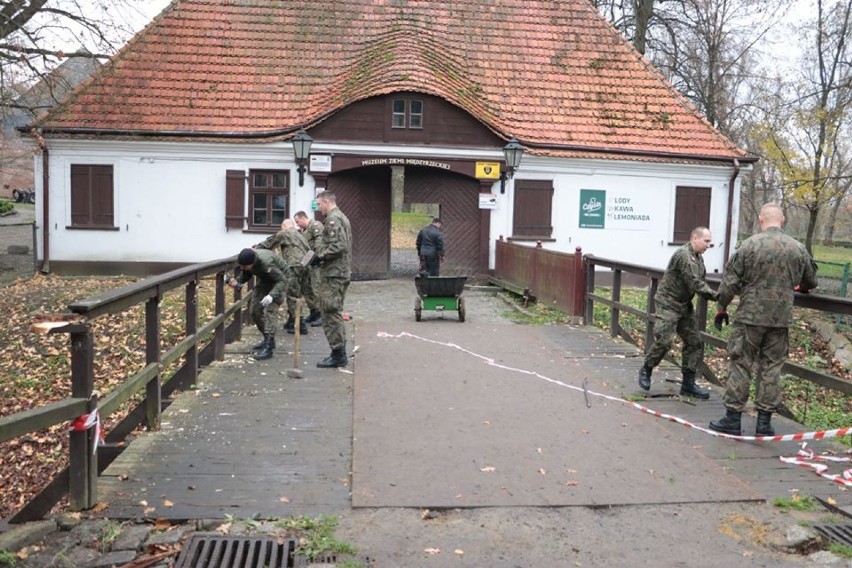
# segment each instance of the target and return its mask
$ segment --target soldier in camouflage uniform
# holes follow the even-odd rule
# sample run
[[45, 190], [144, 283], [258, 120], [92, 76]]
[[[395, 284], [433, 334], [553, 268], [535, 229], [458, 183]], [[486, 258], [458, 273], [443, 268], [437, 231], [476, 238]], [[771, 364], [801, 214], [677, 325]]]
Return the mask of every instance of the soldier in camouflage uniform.
[[[305, 255], [310, 249], [304, 238], [297, 231], [294, 221], [286, 218], [281, 224], [281, 231], [269, 237], [254, 247], [256, 249], [272, 250], [278, 252], [288, 267], [287, 277], [288, 281], [287, 299], [288, 311], [288, 319], [285, 326], [289, 334], [295, 333], [295, 308], [298, 298], [310, 296], [313, 301], [313, 292], [310, 286], [307, 268], [302, 263]], [[299, 321], [301, 334], [308, 334], [308, 329], [303, 315]]]
[[655, 339], [647, 354], [639, 376], [639, 386], [644, 390], [650, 390], [652, 372], [672, 347], [675, 334], [679, 335], [683, 341], [681, 394], [707, 400], [710, 393], [696, 386], [695, 379], [703, 357], [703, 344], [698, 333], [696, 317], [692, 302], [694, 295], [699, 294], [715, 299], [716, 294], [705, 282], [706, 271], [702, 255], [711, 245], [712, 239], [711, 232], [705, 227], [697, 227], [691, 233], [689, 242], [678, 248], [671, 258], [655, 296], [656, 307], [654, 331]]
[[[309, 246], [315, 253], [319, 251], [321, 247], [321, 239], [324, 229], [323, 223], [315, 219], [310, 219], [304, 211], [299, 211], [294, 215], [294, 219]], [[309, 267], [308, 276], [311, 293], [305, 295], [306, 300], [310, 309], [310, 313], [306, 321], [313, 327], [320, 327], [323, 323], [321, 313], [318, 306], [318, 300], [316, 296], [316, 292], [319, 287], [319, 271], [317, 267]]]
[[323, 191], [316, 197], [320, 211], [325, 215], [324, 228], [321, 240], [321, 244], [313, 263], [319, 267], [319, 286], [317, 294], [323, 319], [323, 328], [332, 351], [330, 356], [318, 362], [317, 366], [323, 368], [347, 366], [348, 362], [346, 351], [346, 331], [341, 311], [343, 307], [346, 291], [350, 283], [351, 269], [351, 227], [348, 219], [337, 206], [335, 195], [329, 191]]
[[260, 360], [272, 358], [275, 347], [275, 332], [278, 322], [278, 309], [284, 301], [287, 287], [287, 267], [281, 258], [271, 251], [263, 250], [243, 249], [238, 256], [238, 262], [242, 270], [238, 276], [229, 280], [229, 284], [234, 287], [240, 287], [254, 276], [256, 279], [250, 302], [250, 313], [253, 321], [263, 336], [262, 342], [254, 346], [254, 358]]
[[727, 308], [735, 295], [741, 296], [727, 347], [729, 360], [727, 384], [723, 398], [727, 414], [718, 420], [710, 422], [710, 429], [733, 435], [741, 435], [741, 416], [748, 400], [753, 371], [756, 365], [756, 383], [755, 406], [758, 411], [756, 436], [772, 436], [771, 415], [781, 403], [780, 372], [788, 353], [788, 334], [792, 319], [792, 311], [795, 289], [806, 293], [817, 286], [816, 265], [803, 245], [783, 232], [784, 216], [781, 207], [774, 203], [768, 203], [760, 210], [759, 219], [761, 232], [744, 241], [728, 262], [718, 294], [718, 310], [714, 323], [718, 330], [728, 321]]

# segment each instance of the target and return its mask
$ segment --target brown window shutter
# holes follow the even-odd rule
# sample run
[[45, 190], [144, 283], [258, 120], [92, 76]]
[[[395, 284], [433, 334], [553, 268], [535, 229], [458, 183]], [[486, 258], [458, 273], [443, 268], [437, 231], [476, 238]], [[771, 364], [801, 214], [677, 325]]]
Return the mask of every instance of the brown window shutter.
[[515, 179], [515, 190], [513, 224], [513, 237], [540, 238], [551, 238], [553, 229], [551, 224], [552, 214], [552, 202], [554, 190], [552, 180], [531, 180]]
[[241, 170], [226, 170], [226, 213], [225, 222], [227, 228], [243, 229], [245, 216], [244, 208], [245, 200], [245, 183], [246, 173]]
[[674, 221], [673, 242], [680, 244], [690, 241], [691, 230], [699, 226], [709, 227], [711, 199], [711, 187], [698, 187], [678, 186], [676, 190], [675, 217]]

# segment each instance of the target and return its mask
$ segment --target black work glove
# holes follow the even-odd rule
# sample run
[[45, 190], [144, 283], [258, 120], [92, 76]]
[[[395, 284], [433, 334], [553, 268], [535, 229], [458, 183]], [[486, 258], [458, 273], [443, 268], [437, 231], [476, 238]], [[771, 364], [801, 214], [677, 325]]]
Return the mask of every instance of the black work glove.
[[729, 318], [728, 314], [726, 310], [718, 310], [715, 316], [714, 321], [714, 326], [717, 330], [721, 331], [724, 323], [724, 325], [729, 325]]
[[323, 260], [322, 256], [316, 255], [310, 260], [309, 266], [317, 266], [321, 264]]

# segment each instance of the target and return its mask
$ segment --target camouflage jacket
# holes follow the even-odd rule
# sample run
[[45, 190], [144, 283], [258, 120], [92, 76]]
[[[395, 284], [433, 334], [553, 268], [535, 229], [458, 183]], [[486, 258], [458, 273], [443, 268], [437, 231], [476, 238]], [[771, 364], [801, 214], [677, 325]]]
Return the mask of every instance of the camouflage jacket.
[[692, 310], [692, 300], [696, 293], [715, 299], [716, 293], [705, 283], [706, 270], [702, 256], [694, 252], [690, 243], [686, 243], [675, 251], [670, 260], [654, 298], [656, 303], [661, 307], [683, 313]]
[[769, 228], [745, 240], [728, 262], [718, 296], [719, 307], [724, 310], [736, 295], [740, 295], [740, 301], [733, 320], [743, 324], [769, 327], [789, 327], [792, 323], [792, 309], [794, 297], [794, 287], [799, 286], [809, 291], [817, 286], [816, 266], [804, 246], [778, 228]]
[[321, 248], [322, 236], [324, 229], [323, 223], [314, 219], [310, 219], [307, 226], [302, 230], [301, 234], [308, 244], [311, 249], [315, 252], [318, 252]]
[[300, 265], [301, 261], [305, 254], [310, 248], [303, 236], [294, 230], [284, 231], [282, 230], [258, 244], [255, 248], [276, 251], [280, 251], [281, 256], [288, 266], [293, 266]]
[[351, 272], [351, 227], [348, 219], [339, 208], [335, 207], [328, 214], [325, 219], [320, 248], [316, 253], [322, 258], [321, 273], [322, 277], [337, 277], [350, 278]]
[[243, 284], [247, 282], [254, 276], [256, 277], [258, 286], [262, 286], [269, 289], [269, 293], [275, 302], [280, 304], [283, 303], [287, 286], [287, 266], [281, 258], [272, 251], [263, 249], [255, 250], [257, 258], [250, 271], [241, 271], [238, 275], [236, 279], [239, 283]]

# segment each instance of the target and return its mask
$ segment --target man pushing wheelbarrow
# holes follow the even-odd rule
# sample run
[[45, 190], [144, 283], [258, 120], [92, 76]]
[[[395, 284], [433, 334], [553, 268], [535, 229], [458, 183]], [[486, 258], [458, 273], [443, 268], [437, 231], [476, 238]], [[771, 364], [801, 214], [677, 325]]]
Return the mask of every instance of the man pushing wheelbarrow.
[[440, 217], [434, 217], [429, 225], [420, 230], [416, 239], [416, 247], [420, 262], [419, 269], [420, 274], [425, 272], [428, 276], [436, 277], [439, 276], [440, 268], [440, 263], [443, 259], [444, 255], [444, 242], [442, 230], [443, 225]]

